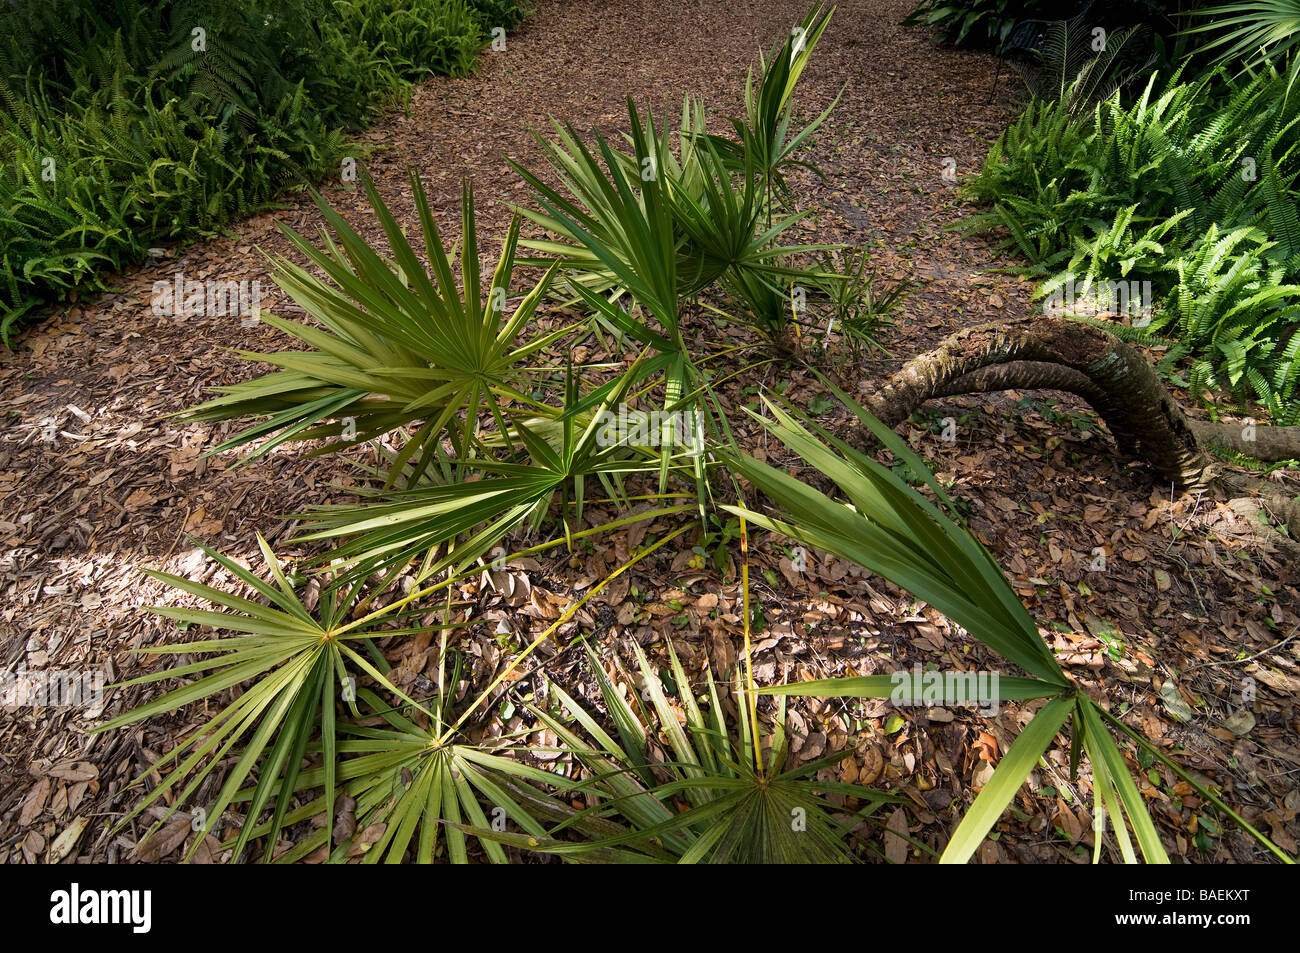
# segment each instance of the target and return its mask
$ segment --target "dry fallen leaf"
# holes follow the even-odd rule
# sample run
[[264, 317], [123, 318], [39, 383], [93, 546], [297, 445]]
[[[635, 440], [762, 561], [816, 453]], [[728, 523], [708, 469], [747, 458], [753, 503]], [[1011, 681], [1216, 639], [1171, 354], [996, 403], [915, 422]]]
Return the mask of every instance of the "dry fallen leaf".
[[1255, 726], [1256, 720], [1251, 711], [1245, 708], [1241, 708], [1234, 712], [1225, 719], [1224, 725], [1237, 736], [1247, 736]]
[[27, 833], [22, 842], [21, 848], [26, 858], [28, 863], [36, 863], [45, 850], [45, 839], [38, 831], [32, 830]]
[[903, 808], [899, 807], [892, 814], [886, 826], [886, 830], [883, 838], [886, 857], [889, 862], [896, 864], [902, 864], [906, 862], [910, 845], [901, 835], [908, 834], [908, 826], [906, 816]]
[[41, 778], [25, 798], [19, 816], [18, 823], [20, 827], [26, 827], [37, 817], [41, 814], [48, 798], [50, 786], [48, 778]]
[[387, 825], [383, 823], [377, 823], [368, 826], [358, 835], [347, 852], [347, 856], [352, 857], [359, 856], [363, 854], [384, 835]]
[[139, 843], [135, 849], [135, 857], [143, 863], [155, 863], [169, 855], [181, 845], [191, 831], [191, 820], [188, 815], [178, 816], [152, 835]]
[[157, 497], [144, 488], [140, 488], [129, 494], [124, 503], [127, 509], [135, 509], [150, 505], [154, 503]]
[[338, 845], [344, 843], [355, 834], [356, 824], [355, 812], [356, 804], [355, 799], [345, 794], [336, 804], [336, 812], [333, 835], [333, 844]]
[[98, 777], [98, 770], [92, 763], [82, 761], [64, 762], [54, 766], [47, 772], [49, 776], [57, 779], [73, 781], [89, 781]]
[[883, 772], [884, 764], [884, 758], [878, 746], [874, 745], [869, 745], [860, 752], [863, 761], [863, 765], [858, 777], [858, 784], [869, 785], [875, 782]]
[[89, 822], [87, 817], [77, 817], [58, 835], [51, 846], [49, 859], [51, 863], [58, 863], [70, 854]]

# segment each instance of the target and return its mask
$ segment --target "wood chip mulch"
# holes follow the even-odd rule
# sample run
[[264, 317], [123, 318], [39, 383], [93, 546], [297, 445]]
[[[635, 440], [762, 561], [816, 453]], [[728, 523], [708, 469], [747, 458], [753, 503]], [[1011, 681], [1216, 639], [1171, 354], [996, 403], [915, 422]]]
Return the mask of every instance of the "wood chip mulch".
[[[203, 456], [231, 427], [187, 424], [169, 416], [254, 371], [231, 349], [272, 350], [284, 345], [266, 324], [243, 327], [236, 318], [159, 318], [149, 309], [153, 282], [187, 278], [260, 279], [264, 309], [295, 314], [269, 279], [264, 253], [297, 258], [276, 220], [314, 236], [322, 218], [301, 192], [219, 237], [172, 249], [114, 280], [114, 292], [57, 309], [0, 357], [5, 422], [0, 444], [0, 672], [98, 671], [110, 682], [143, 674], [155, 663], [128, 650], [179, 637], [174, 627], [141, 607], [183, 598], [141, 575], [149, 567], [220, 585], [225, 574], [188, 540], [190, 536], [259, 568], [256, 533], [275, 544], [291, 534], [291, 514], [310, 504], [346, 500], [353, 462], [286, 447], [243, 467], [234, 455]], [[1175, 498], [1136, 462], [1123, 460], [1084, 406], [1052, 394], [1009, 394], [938, 402], [901, 431], [949, 484], [1067, 668], [1291, 854], [1295, 852], [1300, 804], [1300, 644], [1296, 566], [1232, 508], [1209, 500]], [[891, 355], [845, 370], [866, 392], [908, 357], [959, 328], [1030, 308], [1031, 283], [987, 271], [1011, 264], [986, 241], [945, 230], [969, 211], [942, 172], [972, 173], [1018, 106], [1018, 93], [1005, 76], [993, 98], [994, 59], [940, 48], [925, 31], [899, 27], [911, 0], [842, 0], [797, 94], [808, 118], [843, 94], [808, 155], [825, 178], [799, 173], [791, 181], [801, 207], [817, 210], [803, 238], [869, 246], [882, 277], [918, 283], [885, 339]], [[671, 6], [649, 0], [540, 0], [537, 13], [469, 78], [424, 82], [410, 104], [357, 137], [375, 150], [367, 165], [396, 215], [415, 222], [405, 168], [421, 172], [449, 241], [456, 233], [461, 177], [475, 182], [485, 254], [495, 255], [513, 203], [529, 199], [504, 157], [536, 166], [540, 154], [526, 130], [548, 128], [548, 114], [614, 135], [625, 126], [627, 94], [670, 119], [690, 92], [721, 114], [740, 111], [746, 69], [805, 12], [802, 0], [701, 0]], [[0, 708], [0, 863], [179, 860], [186, 834], [141, 849], [142, 824], [111, 834], [111, 825], [140, 795], [126, 786], [162, 749], [203, 721], [203, 711], [186, 711], [112, 734], [89, 735], [94, 724], [152, 697], [155, 687], [109, 690], [97, 708]], [[752, 573], [766, 625], [754, 638], [759, 682], [911, 668], [914, 663], [996, 669], [998, 660], [928, 606], [834, 558], [795, 566], [788, 550], [769, 538], [758, 545]], [[821, 700], [791, 707], [796, 758], [845, 752], [833, 778], [885, 787], [909, 798], [888, 825], [939, 849], [1035, 706], [1008, 705], [989, 719], [967, 709], [897, 712], [887, 704]], [[669, 635], [694, 672], [706, 657], [723, 672], [741, 652], [737, 576], [694, 567], [686, 550], [645, 561], [574, 619], [567, 633], [592, 632], [625, 659], [630, 638], [658, 652]], [[463, 586], [483, 623], [465, 636], [479, 678], [507, 663], [493, 634], [502, 618], [525, 640], [638, 545], [645, 524], [606, 540], [580, 559], [556, 555], [527, 565], [497, 587]], [[1091, 796], [1069, 777], [1068, 748], [1054, 748], [976, 858], [983, 862], [1085, 862], [1092, 856]], [[1141, 788], [1173, 857], [1198, 863], [1261, 862], [1270, 857], [1163, 769], [1142, 765]], [[580, 651], [559, 650], [547, 670], [581, 697], [596, 697]], [[356, 187], [336, 184], [323, 192], [361, 231], [379, 232]], [[872, 828], [863, 833], [866, 856], [925, 860], [897, 837]], [[780, 370], [789, 397], [806, 405], [819, 391], [810, 372]], [[394, 647], [392, 658], [413, 681], [429, 662], [427, 639], [417, 661], [401, 666], [411, 647]], [[956, 422], [956, 440], [942, 440], [942, 418]], [[210, 843], [198, 859], [220, 859]]]

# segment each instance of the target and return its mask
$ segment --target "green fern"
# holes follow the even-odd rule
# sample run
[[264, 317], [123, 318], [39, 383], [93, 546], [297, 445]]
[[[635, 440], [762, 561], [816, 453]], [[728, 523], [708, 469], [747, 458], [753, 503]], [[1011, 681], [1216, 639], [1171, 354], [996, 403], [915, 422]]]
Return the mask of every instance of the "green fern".
[[139, 259], [150, 244], [209, 233], [265, 204], [287, 186], [320, 180], [349, 152], [343, 131], [368, 119], [377, 108], [408, 96], [412, 80], [431, 73], [468, 73], [485, 38], [485, 16], [516, 26], [525, 8], [507, 0], [469, 4], [462, 0], [182, 0], [45, 0], [14, 6], [0, 2], [0, 264], [0, 334], [7, 344], [19, 321], [60, 296], [103, 288], [101, 275]]

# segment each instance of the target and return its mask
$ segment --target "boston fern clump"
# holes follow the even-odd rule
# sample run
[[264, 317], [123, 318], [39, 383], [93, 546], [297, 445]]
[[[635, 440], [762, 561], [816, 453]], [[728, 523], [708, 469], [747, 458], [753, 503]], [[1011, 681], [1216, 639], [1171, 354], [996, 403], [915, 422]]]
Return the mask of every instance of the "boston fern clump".
[[469, 5], [476, 15], [478, 20], [490, 35], [492, 28], [500, 28], [508, 31], [514, 29], [533, 11], [534, 5], [526, 0], [469, 0]]
[[[1218, 68], [1195, 78], [1153, 76], [1131, 105], [1115, 95], [1078, 117], [1061, 101], [1035, 100], [995, 143], [981, 172], [965, 184], [969, 195], [990, 207], [961, 222], [962, 230], [1001, 232], [1003, 245], [1030, 260], [1026, 272], [1047, 278], [1039, 293], [1049, 300], [1068, 288], [1092, 290], [1107, 283], [1148, 283], [1153, 301], [1143, 302], [1141, 313], [1109, 314], [1106, 325], [1128, 318], [1129, 338], [1166, 337], [1172, 347], [1161, 366], [1199, 395], [1208, 387], [1263, 404], [1279, 424], [1300, 420], [1297, 390], [1300, 319], [1296, 296], [1300, 278], [1300, 101], [1286, 72], [1270, 68], [1237, 78]], [[1084, 305], [1080, 316], [1096, 320], [1108, 309]]]
[[495, 28], [513, 28], [523, 16], [523, 6], [503, 1], [477, 5], [461, 0], [289, 0], [165, 0], [151, 4], [135, 0], [52, 0], [42, 3], [0, 4], [0, 334], [7, 345], [22, 319], [55, 300], [104, 287], [102, 276], [141, 258], [150, 245], [206, 233], [265, 204], [285, 187], [321, 180], [350, 152], [342, 132], [365, 122], [379, 105], [405, 97], [412, 82], [432, 73], [464, 75]]
[[464, 0], [345, 0], [334, 5], [341, 19], [341, 33], [349, 41], [369, 51], [401, 80], [429, 74], [463, 76], [473, 68], [476, 55], [483, 43], [486, 24]]
[[[880, 695], [881, 678], [760, 688], [750, 646], [749, 526], [755, 524], [864, 565], [944, 612], [1025, 674], [1003, 678], [1006, 701], [1045, 700], [947, 846], [946, 860], [966, 860], [1010, 802], [1029, 770], [1068, 722], [1076, 771], [1086, 753], [1097, 810], [1114, 819], [1113, 857], [1164, 861], [1164, 850], [1111, 731], [1129, 731], [1068, 679], [991, 557], [962, 526], [890, 470], [774, 401], [757, 420], [770, 435], [836, 484], [841, 502], [742, 452], [732, 437], [735, 411], [718, 393], [726, 379], [788, 356], [787, 307], [820, 328], [848, 315], [863, 347], [887, 304], [858, 251], [782, 244], [797, 217], [778, 178], [808, 128], [789, 135], [796, 81], [832, 14], [818, 5], [764, 60], [729, 135], [707, 128], [704, 105], [688, 100], [672, 128], [632, 102], [625, 139], [584, 138], [563, 122], [543, 147], [554, 178], [519, 167], [536, 200], [517, 209], [495, 264], [483, 265], [472, 188], [463, 186], [459, 243], [449, 251], [418, 176], [411, 176], [415, 220], [404, 228], [369, 180], [364, 185], [383, 239], [373, 244], [322, 201], [328, 232], [315, 241], [288, 231], [306, 266], [278, 258], [273, 277], [309, 318], [265, 318], [291, 340], [283, 351], [242, 355], [271, 369], [187, 412], [191, 420], [240, 422], [241, 429], [212, 452], [245, 447], [260, 455], [308, 441], [314, 454], [368, 444], [377, 459], [356, 500], [298, 513], [293, 566], [262, 545], [263, 574], [210, 552], [237, 591], [155, 573], [155, 577], [214, 608], [156, 607], [156, 613], [202, 630], [197, 640], [145, 649], [188, 660], [134, 681], [184, 680], [180, 686], [99, 728], [108, 731], [203, 701], [206, 720], [144, 772], [148, 790], [123, 824], [149, 810], [160, 826], [178, 810], [197, 818], [190, 854], [211, 835], [229, 859], [500, 862], [539, 852], [578, 862], [822, 862], [855, 860], [874, 847], [876, 812], [899, 796], [827, 779], [841, 752], [800, 764], [788, 754], [785, 703], [762, 694]], [[586, 646], [604, 713], [596, 713], [547, 664], [587, 603], [653, 554], [740, 542], [742, 668], [735, 673], [688, 669], [669, 645], [664, 669], [636, 645], [631, 669]], [[462, 584], [539, 553], [568, 550], [637, 523], [642, 531], [603, 578], [589, 582], [529, 640], [497, 627], [502, 664], [476, 668], [459, 633], [479, 625]], [[900, 440], [827, 382], [832, 392], [944, 501], [930, 473]], [[398, 677], [390, 657], [409, 644], [437, 652], [432, 678]], [[584, 342], [600, 342], [604, 360], [581, 364]], [[735, 331], [726, 341], [709, 332], [718, 318]], [[523, 240], [524, 219], [548, 234]], [[519, 282], [518, 264], [540, 265]], [[523, 742], [545, 732], [546, 749]]]

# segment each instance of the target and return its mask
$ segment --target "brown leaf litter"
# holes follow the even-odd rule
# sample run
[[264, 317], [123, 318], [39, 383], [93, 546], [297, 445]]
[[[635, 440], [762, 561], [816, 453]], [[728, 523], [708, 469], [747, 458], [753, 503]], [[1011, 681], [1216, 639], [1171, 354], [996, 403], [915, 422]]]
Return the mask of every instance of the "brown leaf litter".
[[[280, 541], [301, 507], [347, 497], [330, 486], [355, 480], [351, 462], [283, 448], [244, 467], [231, 456], [202, 457], [231, 427], [187, 424], [166, 416], [253, 372], [227, 349], [271, 350], [280, 345], [273, 329], [228, 318], [158, 318], [149, 309], [152, 282], [186, 276], [262, 280], [264, 308], [290, 316], [296, 311], [270, 284], [263, 252], [296, 257], [274, 219], [313, 234], [322, 222], [307, 196], [289, 195], [285, 208], [231, 226], [235, 237], [196, 242], [118, 276], [114, 292], [58, 309], [0, 359], [7, 425], [0, 437], [0, 661], [7, 671], [99, 671], [108, 682], [141, 674], [154, 663], [127, 651], [178, 635], [141, 607], [178, 598], [140, 573], [150, 567], [221, 585], [223, 574], [185, 539], [190, 535], [258, 567], [255, 533]], [[1080, 404], [1041, 394], [1006, 394], [932, 404], [926, 422], [900, 428], [969, 509], [970, 525], [996, 557], [1068, 670], [1289, 851], [1300, 836], [1296, 568], [1250, 533], [1229, 506], [1176, 498], [1115, 452]], [[808, 237], [871, 246], [881, 275], [920, 283], [886, 338], [891, 357], [867, 360], [850, 376], [867, 391], [906, 358], [957, 329], [1029, 308], [1030, 283], [984, 272], [1009, 263], [982, 241], [943, 230], [967, 211], [941, 172], [951, 156], [959, 176], [974, 171], [1017, 105], [1009, 92], [989, 105], [993, 58], [940, 49], [926, 32], [897, 26], [911, 0], [845, 0], [811, 62], [798, 96], [807, 117], [844, 95], [810, 152], [825, 178], [799, 173], [791, 181], [802, 206], [818, 210]], [[399, 220], [415, 221], [403, 170], [412, 165], [425, 177], [440, 225], [454, 236], [461, 176], [473, 178], [481, 207], [480, 236], [499, 241], [513, 203], [529, 199], [504, 157], [536, 165], [539, 151], [525, 132], [556, 116], [613, 134], [624, 126], [626, 94], [672, 117], [689, 91], [723, 114], [739, 110], [746, 69], [805, 11], [803, 0], [704, 0], [672, 9], [646, 0], [549, 0], [474, 77], [422, 83], [408, 111], [395, 113], [360, 138], [380, 148], [368, 166]], [[0, 862], [175, 861], [191, 836], [184, 811], [142, 844], [140, 834], [164, 808], [113, 836], [108, 827], [139, 795], [126, 785], [173, 739], [203, 722], [194, 709], [105, 736], [87, 734], [93, 725], [152, 696], [141, 688], [109, 691], [101, 709], [11, 707], [0, 711]], [[769, 538], [752, 553], [751, 577], [766, 625], [754, 635], [756, 676], [761, 682], [894, 671], [915, 664], [996, 669], [998, 660], [931, 608], [843, 561], [805, 554]], [[828, 776], [900, 791], [908, 801], [861, 836], [891, 861], [925, 859], [901, 834], [940, 848], [1029, 715], [1030, 706], [1008, 705], [989, 719], [968, 709], [894, 710], [888, 703], [811, 699], [791, 707], [792, 749], [799, 760], [844, 752]], [[660, 658], [670, 637], [691, 672], [728, 670], [743, 649], [734, 558], [723, 575], [686, 552], [649, 558], [581, 610], [537, 662], [582, 700], [598, 697], [572, 636], [592, 633], [626, 669], [630, 639]], [[479, 623], [465, 638], [476, 685], [506, 667], [515, 642], [543, 629], [653, 529], [640, 523], [579, 558], [552, 554], [460, 587]], [[977, 856], [981, 862], [1086, 861], [1093, 836], [1087, 773], [1070, 780], [1067, 747], [1055, 746]], [[1268, 856], [1219, 818], [1224, 833], [1197, 847], [1207, 814], [1191, 788], [1162, 770], [1142, 770], [1142, 789], [1170, 852], [1196, 862], [1260, 861]], [[438, 647], [420, 639], [386, 647], [402, 681], [428, 681]], [[338, 184], [324, 193], [365, 234], [378, 235], [361, 193]], [[809, 373], [767, 370], [766, 387], [787, 377], [786, 396], [805, 405], [819, 389]], [[474, 730], [484, 740], [524, 726], [494, 712]], [[748, 429], [747, 445], [779, 466], [798, 466]], [[220, 843], [210, 836], [196, 859], [220, 860]], [[934, 422], [953, 417], [957, 439], [944, 442]]]

